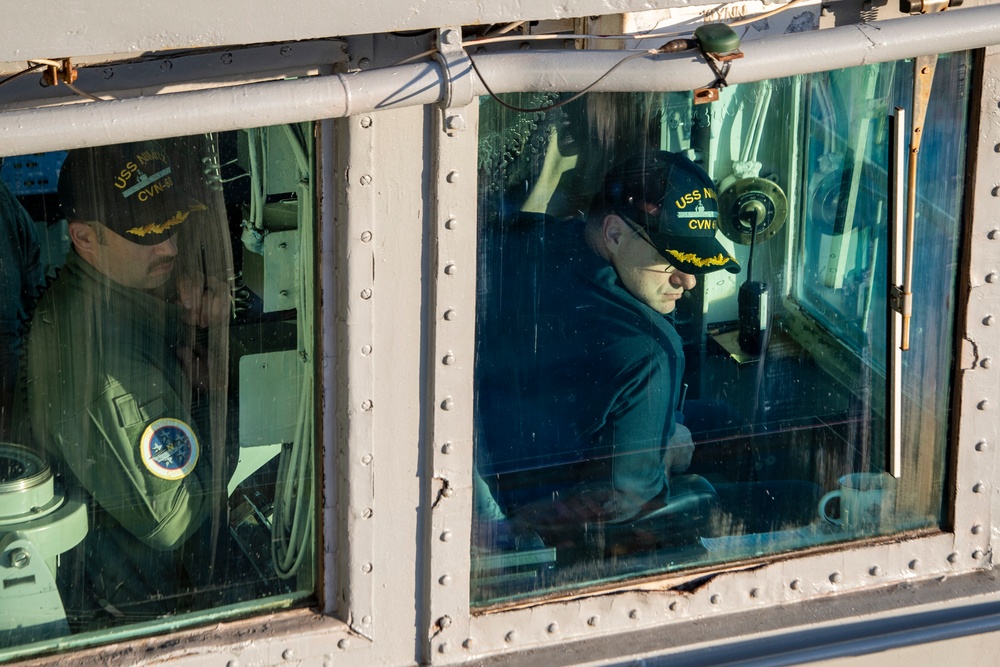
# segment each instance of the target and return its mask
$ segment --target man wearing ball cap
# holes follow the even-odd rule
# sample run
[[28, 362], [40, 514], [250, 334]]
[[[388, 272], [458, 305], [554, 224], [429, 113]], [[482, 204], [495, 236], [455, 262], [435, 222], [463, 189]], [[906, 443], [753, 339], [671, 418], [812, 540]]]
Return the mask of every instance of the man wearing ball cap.
[[62, 166], [58, 188], [72, 246], [67, 262], [38, 303], [26, 342], [26, 403], [32, 436], [70, 487], [84, 490], [92, 521], [84, 543], [86, 564], [67, 589], [86, 589], [82, 603], [109, 622], [128, 621], [131, 605], [162, 597], [164, 613], [178, 610], [180, 590], [198, 585], [199, 567], [191, 562], [201, 557], [201, 570], [212, 569], [200, 540], [216, 500], [204, 419], [195, 415], [197, 379], [190, 362], [195, 330], [226, 319], [230, 304], [223, 284], [206, 277], [174, 276], [180, 259], [176, 234], [194, 225], [207, 224], [209, 208], [186, 191], [182, 173], [178, 155], [172, 154], [168, 143], [147, 142], [71, 150]]
[[689, 432], [678, 422], [684, 362], [682, 342], [669, 317], [686, 291], [695, 287], [698, 275], [721, 270], [739, 272], [739, 265], [719, 241], [718, 208], [714, 184], [700, 168], [682, 155], [660, 151], [639, 154], [609, 170], [585, 222], [536, 216], [507, 229], [489, 286], [491, 306], [482, 309], [479, 392], [480, 436], [487, 447], [503, 505], [514, 519], [528, 524], [551, 543], [558, 542], [561, 529], [590, 522], [627, 523], [665, 506], [667, 501], [682, 494], [683, 480], [675, 477], [687, 469], [693, 450]]
[[173, 238], [190, 217], [206, 210], [206, 206], [185, 193], [177, 181], [176, 167], [172, 166], [163, 146], [153, 142], [70, 151], [64, 163], [59, 180], [59, 197], [76, 254], [86, 263], [113, 281], [125, 287], [147, 289], [158, 287], [169, 280], [178, 251]]

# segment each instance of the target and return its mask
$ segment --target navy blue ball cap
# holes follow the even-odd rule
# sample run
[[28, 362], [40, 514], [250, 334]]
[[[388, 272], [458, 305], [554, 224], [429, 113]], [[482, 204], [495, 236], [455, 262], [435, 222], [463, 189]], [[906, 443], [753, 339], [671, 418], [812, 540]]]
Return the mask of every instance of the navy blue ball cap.
[[64, 215], [70, 220], [101, 223], [120, 236], [140, 245], [154, 245], [169, 239], [192, 213], [207, 210], [206, 206], [186, 193], [179, 180], [177, 157], [167, 153], [168, 149], [158, 142], [135, 143], [77, 149], [69, 152], [60, 172], [58, 191]]
[[644, 230], [659, 253], [672, 265], [689, 274], [703, 274], [724, 269], [732, 273], [740, 272], [739, 265], [720, 242], [719, 220], [720, 212], [714, 184], [705, 172], [684, 155], [663, 151], [642, 153], [623, 162], [607, 173], [598, 203], [604, 213], [613, 213]]

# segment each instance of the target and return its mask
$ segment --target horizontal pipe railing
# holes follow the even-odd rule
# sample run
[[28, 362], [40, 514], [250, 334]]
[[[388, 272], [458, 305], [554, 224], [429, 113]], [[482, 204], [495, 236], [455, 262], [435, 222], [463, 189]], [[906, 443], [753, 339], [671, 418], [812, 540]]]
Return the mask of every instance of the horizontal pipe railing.
[[[53, 150], [348, 116], [377, 110], [436, 103], [447, 98], [449, 80], [436, 60], [353, 73], [259, 83], [104, 101], [0, 112], [0, 156]], [[1000, 43], [1000, 5], [990, 5], [752, 40], [742, 44], [744, 58], [734, 61], [726, 81], [732, 84], [990, 46]], [[616, 50], [540, 50], [476, 55], [474, 60], [484, 80], [494, 92], [580, 92], [631, 52]], [[630, 59], [594, 87], [593, 91], [683, 91], [709, 85], [715, 78], [701, 56], [689, 52]], [[458, 77], [474, 77], [473, 93], [486, 94], [486, 88], [467, 65], [452, 68]]]

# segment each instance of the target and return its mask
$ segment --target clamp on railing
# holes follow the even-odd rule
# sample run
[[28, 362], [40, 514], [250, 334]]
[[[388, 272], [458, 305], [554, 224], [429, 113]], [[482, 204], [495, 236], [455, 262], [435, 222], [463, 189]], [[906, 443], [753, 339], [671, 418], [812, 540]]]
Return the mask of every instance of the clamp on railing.
[[693, 94], [694, 105], [717, 101], [719, 97], [719, 91], [728, 85], [726, 80], [732, 61], [743, 57], [743, 53], [739, 50], [740, 44], [740, 38], [730, 26], [722, 23], [714, 23], [700, 26], [694, 33], [694, 40], [699, 50], [715, 76], [714, 81], [708, 87], [696, 89]]
[[446, 27], [438, 30], [437, 39], [437, 51], [435, 58], [441, 66], [444, 91], [440, 105], [444, 115], [443, 128], [449, 135], [466, 130], [466, 123], [461, 111], [473, 101], [475, 94], [471, 61], [463, 46], [461, 29], [457, 27]]
[[78, 76], [78, 72], [73, 66], [70, 58], [64, 58], [59, 60], [41, 59], [29, 60], [28, 62], [33, 65], [44, 65], [46, 68], [42, 75], [42, 85], [46, 87], [51, 86], [56, 86], [61, 82], [71, 86], [75, 82]]

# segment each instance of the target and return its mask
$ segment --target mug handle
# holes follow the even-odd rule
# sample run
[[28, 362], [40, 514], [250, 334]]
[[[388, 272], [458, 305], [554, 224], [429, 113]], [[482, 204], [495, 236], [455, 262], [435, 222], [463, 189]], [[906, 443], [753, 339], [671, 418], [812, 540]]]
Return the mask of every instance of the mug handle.
[[819, 502], [818, 507], [818, 513], [827, 522], [837, 525], [841, 525], [843, 521], [843, 516], [835, 518], [827, 514], [826, 507], [830, 500], [834, 498], [842, 495], [842, 491], [838, 489], [826, 493]]

